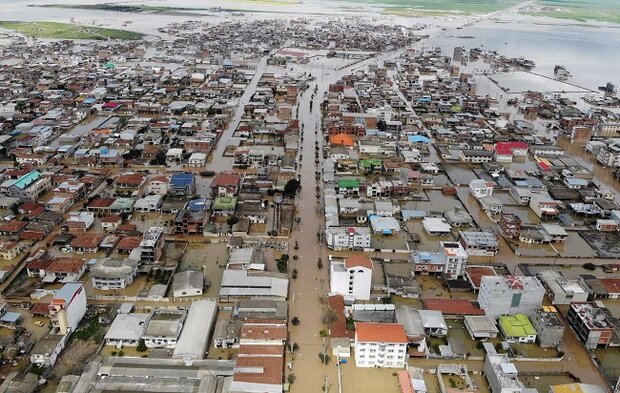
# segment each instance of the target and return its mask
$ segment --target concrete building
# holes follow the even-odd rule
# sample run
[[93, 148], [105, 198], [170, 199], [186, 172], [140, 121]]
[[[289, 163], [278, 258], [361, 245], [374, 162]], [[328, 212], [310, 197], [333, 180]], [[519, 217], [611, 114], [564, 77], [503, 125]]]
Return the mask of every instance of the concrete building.
[[143, 339], [147, 347], [152, 348], [175, 348], [181, 331], [187, 316], [187, 311], [183, 310], [165, 309], [155, 309], [149, 316], [145, 324], [145, 328], [144, 333], [141, 338]]
[[512, 315], [520, 313], [527, 315], [533, 315], [537, 309], [541, 308], [542, 303], [545, 293], [545, 289], [536, 277], [522, 277], [484, 276], [481, 281], [478, 297], [478, 302], [487, 315], [496, 318], [502, 315]]
[[461, 231], [459, 234], [459, 241], [465, 249], [468, 255], [473, 256], [495, 256], [499, 250], [499, 242], [497, 237], [494, 233], [485, 231]]
[[106, 344], [118, 348], [125, 346], [136, 347], [143, 334], [149, 314], [141, 314], [133, 313], [129, 314], [119, 313], [114, 320], [105, 335], [104, 338]]
[[357, 300], [370, 300], [370, 295], [371, 283], [373, 267], [373, 263], [370, 259], [360, 256], [349, 257], [344, 260], [332, 260], [330, 266], [330, 292], [340, 294], [346, 297], [351, 297]]
[[370, 248], [371, 242], [371, 233], [369, 228], [365, 227], [328, 227], [325, 232], [326, 234], [326, 242], [329, 248], [336, 251], [353, 250], [364, 250]]
[[371, 367], [400, 368], [405, 367], [407, 355], [407, 346], [408, 340], [402, 325], [394, 323], [371, 323], [359, 322], [355, 324], [355, 361], [357, 367]]
[[140, 254], [142, 262], [151, 263], [158, 261], [162, 254], [165, 243], [164, 234], [164, 228], [160, 227], [151, 227], [143, 233], [143, 237], [140, 246], [141, 253]]
[[524, 386], [518, 379], [518, 372], [516, 367], [509, 360], [506, 354], [487, 354], [484, 365], [484, 372], [489, 384], [492, 393], [520, 393], [525, 390]]
[[211, 300], [200, 300], [192, 302], [190, 307], [177, 344], [172, 355], [173, 359], [183, 359], [186, 364], [189, 364], [195, 360], [203, 359], [212, 333], [218, 310], [216, 301]]
[[616, 326], [610, 321], [606, 312], [595, 304], [596, 303], [573, 303], [570, 305], [567, 317], [568, 322], [573, 328], [578, 337], [584, 344], [587, 349], [593, 350], [600, 346], [607, 346], [611, 344], [615, 336], [615, 332]]
[[546, 270], [538, 273], [537, 275], [541, 282], [547, 290], [547, 293], [553, 304], [569, 304], [573, 302], [587, 302], [589, 294], [588, 290], [583, 282], [578, 280], [567, 280], [561, 272], [552, 270]]
[[288, 296], [288, 280], [286, 275], [278, 273], [258, 271], [258, 272], [246, 270], [234, 270], [228, 269], [224, 271], [219, 293], [220, 299], [225, 300], [249, 298], [259, 299], [286, 300]]
[[464, 323], [466, 328], [472, 339], [485, 339], [496, 338], [498, 334], [499, 330], [496, 326], [496, 322], [494, 318], [484, 315], [464, 315]]
[[172, 293], [175, 298], [181, 297], [200, 296], [203, 294], [204, 282], [204, 273], [197, 271], [186, 271], [175, 274], [173, 278], [172, 289]]
[[86, 295], [83, 285], [79, 282], [65, 284], [62, 288], [55, 293], [52, 299], [51, 303], [48, 307], [50, 317], [53, 328], [58, 328], [61, 335], [65, 335], [69, 333], [74, 332], [81, 320], [85, 316], [87, 306]]
[[457, 242], [440, 242], [439, 250], [439, 254], [444, 265], [444, 273], [447, 279], [453, 280], [464, 276], [467, 266], [468, 254], [462, 245]]
[[477, 199], [483, 198], [485, 197], [492, 196], [494, 183], [490, 182], [480, 179], [473, 179], [469, 184], [470, 193]]
[[130, 258], [122, 259], [103, 258], [96, 261], [94, 266], [91, 267], [91, 274], [90, 274], [92, 286], [99, 290], [109, 290], [124, 289], [132, 283], [137, 274], [139, 261]]
[[562, 342], [565, 330], [565, 326], [554, 307], [544, 305], [542, 310], [537, 310], [531, 320], [532, 324], [537, 332], [537, 340], [541, 348], [553, 348], [558, 346]]

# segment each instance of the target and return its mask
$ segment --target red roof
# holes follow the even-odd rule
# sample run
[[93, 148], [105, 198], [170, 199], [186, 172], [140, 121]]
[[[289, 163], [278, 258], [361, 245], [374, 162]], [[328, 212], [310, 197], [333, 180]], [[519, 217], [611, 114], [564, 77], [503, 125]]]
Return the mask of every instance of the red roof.
[[117, 199], [115, 198], [98, 198], [94, 200], [88, 205], [88, 208], [107, 208]]
[[599, 279], [599, 281], [606, 290], [607, 292], [611, 294], [615, 294], [620, 293], [620, 279], [614, 278], [603, 278]]
[[240, 179], [239, 175], [230, 173], [220, 173], [215, 176], [212, 182], [211, 186], [212, 188], [217, 187], [235, 187], [239, 185]]
[[80, 271], [84, 265], [85, 261], [81, 259], [73, 258], [68, 258], [62, 257], [53, 259], [50, 264], [45, 270], [48, 272], [57, 273], [76, 273]]
[[364, 267], [368, 269], [373, 269], [373, 265], [372, 261], [368, 258], [361, 256], [352, 256], [345, 259], [345, 266], [348, 270], [348, 268], [360, 267]]
[[442, 311], [442, 313], [450, 315], [485, 315], [484, 310], [475, 307], [471, 301], [463, 299], [424, 299], [423, 301], [425, 309], [432, 310]]
[[118, 177], [115, 182], [117, 184], [135, 186], [139, 186], [144, 181], [145, 177], [143, 174], [139, 173], [134, 173], [130, 174], [125, 174], [118, 176]]
[[356, 331], [356, 340], [360, 342], [375, 342], [398, 343], [406, 344], [408, 341], [404, 328], [401, 324], [395, 323], [380, 323], [359, 322], [355, 323]]
[[104, 237], [103, 235], [93, 234], [84, 234], [76, 237], [71, 241], [70, 245], [74, 248], [95, 248], [99, 246]]
[[344, 299], [342, 295], [332, 295], [327, 298], [328, 306], [333, 310], [334, 310], [339, 317], [337, 320], [330, 325], [330, 336], [333, 338], [346, 338], [353, 339], [355, 335], [355, 331], [348, 331], [346, 324], [346, 320], [344, 317]]
[[49, 311], [48, 304], [44, 303], [35, 303], [29, 310], [32, 315], [48, 315]]
[[100, 219], [101, 223], [116, 223], [120, 221], [121, 220], [121, 216], [117, 214], [109, 214]]
[[480, 287], [481, 280], [483, 276], [495, 276], [497, 275], [495, 271], [492, 267], [488, 266], [472, 266], [466, 268], [466, 273], [472, 285], [476, 289]]
[[495, 151], [499, 154], [507, 155], [512, 154], [514, 149], [523, 149], [527, 150], [529, 147], [527, 143], [518, 141], [512, 141], [508, 142], [500, 142], [496, 143], [495, 147]]
[[136, 248], [140, 245], [142, 238], [139, 236], [126, 236], [128, 237], [123, 237], [119, 242], [117, 246], [117, 249], [126, 250], [130, 250]]
[[11, 221], [5, 223], [0, 226], [0, 232], [17, 233], [27, 225], [27, 222], [24, 222], [15, 220], [11, 220]]
[[37, 270], [45, 270], [48, 268], [52, 261], [51, 260], [43, 259], [39, 259], [28, 263], [27, 262], [26, 269]]
[[412, 384], [411, 379], [409, 375], [409, 372], [404, 370], [400, 370], [398, 373], [399, 384], [401, 389], [401, 393], [415, 393]]

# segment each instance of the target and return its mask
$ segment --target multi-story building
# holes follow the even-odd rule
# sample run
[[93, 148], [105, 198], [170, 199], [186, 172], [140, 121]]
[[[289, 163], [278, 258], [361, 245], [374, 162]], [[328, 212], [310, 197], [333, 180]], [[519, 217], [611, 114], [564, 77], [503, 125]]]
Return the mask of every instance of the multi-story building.
[[326, 241], [329, 248], [336, 251], [351, 250], [362, 250], [370, 248], [371, 242], [371, 233], [369, 228], [365, 227], [330, 227], [326, 229]]
[[355, 325], [355, 361], [357, 367], [374, 367], [397, 368], [406, 367], [407, 349], [408, 340], [403, 325], [395, 323], [373, 323], [357, 322]]
[[493, 192], [493, 183], [480, 179], [473, 179], [469, 184], [470, 193], [477, 199], [483, 198], [488, 196], [492, 196]]
[[370, 259], [360, 256], [354, 256], [341, 260], [332, 260], [330, 267], [330, 291], [345, 296], [350, 296], [358, 300], [370, 300], [370, 295], [371, 281], [373, 268], [373, 264]]
[[499, 324], [500, 330], [505, 339], [505, 341], [513, 343], [535, 343], [537, 334], [535, 329], [527, 316], [523, 314], [516, 314], [514, 315], [503, 315], [499, 317]]
[[578, 280], [567, 280], [562, 273], [554, 270], [546, 270], [538, 273], [537, 275], [543, 285], [546, 287], [548, 295], [553, 304], [569, 304], [573, 302], [584, 302], [588, 300], [589, 293], [583, 282]]
[[106, 258], [102, 259], [99, 259], [91, 269], [90, 277], [91, 277], [92, 286], [99, 290], [107, 290], [124, 289], [132, 283], [137, 273], [139, 261], [132, 259], [117, 259]]
[[493, 232], [479, 231], [463, 231], [459, 233], [459, 240], [469, 256], [492, 256], [496, 255], [499, 249], [499, 244], [497, 236]]
[[478, 297], [478, 302], [481, 308], [485, 310], [486, 315], [496, 318], [502, 315], [512, 315], [520, 313], [530, 316], [534, 314], [536, 310], [541, 308], [542, 303], [545, 293], [545, 289], [536, 277], [529, 277], [523, 276], [519, 277], [507, 276], [509, 277], [497, 276], [483, 276], [481, 282]]
[[599, 346], [608, 346], [614, 338], [616, 326], [609, 320], [607, 313], [592, 302], [584, 302], [582, 303], [571, 303], [567, 317], [568, 322], [573, 328], [579, 338], [584, 344], [586, 348], [594, 350]]
[[187, 197], [191, 196], [195, 193], [196, 189], [196, 185], [195, 178], [194, 174], [190, 173], [174, 173], [170, 179], [170, 183], [169, 194], [176, 197]]
[[143, 233], [143, 237], [140, 244], [141, 254], [140, 258], [142, 262], [154, 262], [158, 261], [162, 254], [165, 243], [164, 234], [164, 228], [160, 227], [152, 227]]
[[542, 310], [537, 310], [533, 317], [530, 319], [537, 333], [537, 340], [541, 348], [553, 348], [558, 346], [562, 342], [565, 330], [565, 326], [554, 307], [544, 305]]
[[58, 328], [61, 335], [64, 335], [74, 331], [85, 314], [87, 306], [86, 295], [84, 288], [81, 282], [73, 282], [66, 284], [54, 294], [51, 304], [48, 307], [49, 314], [53, 328]]
[[524, 391], [524, 386], [518, 379], [518, 372], [515, 366], [509, 360], [507, 354], [493, 354], [489, 353], [486, 357], [484, 365], [484, 372], [489, 384], [492, 393], [520, 393]]
[[69, 232], [78, 233], [82, 232], [86, 232], [93, 224], [95, 219], [95, 214], [91, 212], [70, 212], [66, 220], [67, 227]]
[[520, 218], [516, 215], [512, 213], [501, 213], [499, 225], [501, 229], [504, 236], [511, 238], [518, 237], [521, 229], [522, 222]]
[[468, 254], [460, 243], [456, 242], [440, 242], [439, 250], [439, 254], [444, 265], [443, 271], [447, 279], [453, 280], [464, 276], [467, 266]]
[[47, 190], [51, 187], [51, 179], [48, 177], [43, 177], [39, 171], [32, 171], [23, 175], [16, 179], [6, 179], [0, 186], [0, 193], [6, 196], [12, 197], [16, 197], [34, 201]]

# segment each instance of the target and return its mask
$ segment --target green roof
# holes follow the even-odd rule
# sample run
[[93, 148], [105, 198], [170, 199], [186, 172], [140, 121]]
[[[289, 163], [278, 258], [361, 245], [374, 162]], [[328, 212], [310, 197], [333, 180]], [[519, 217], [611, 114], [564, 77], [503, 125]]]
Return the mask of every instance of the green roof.
[[41, 175], [38, 171], [35, 170], [28, 173], [28, 174], [24, 175], [17, 180], [13, 185], [21, 189], [24, 189], [31, 184], [38, 180]]
[[358, 163], [359, 167], [364, 168], [381, 167], [382, 163], [381, 159], [375, 158], [368, 158], [366, 159], [360, 159]]
[[216, 210], [227, 210], [234, 209], [236, 205], [237, 199], [236, 197], [216, 197], [213, 203], [212, 208]]
[[341, 188], [359, 188], [360, 186], [359, 181], [356, 179], [342, 179], [338, 180], [338, 187]]
[[500, 328], [506, 337], [523, 337], [530, 336], [538, 334], [537, 333], [527, 316], [523, 314], [517, 314], [513, 316], [500, 316], [499, 322]]
[[127, 209], [131, 209], [135, 203], [134, 199], [130, 198], [129, 198], [120, 197], [115, 199], [113, 203], [110, 205], [109, 209], [114, 210]]

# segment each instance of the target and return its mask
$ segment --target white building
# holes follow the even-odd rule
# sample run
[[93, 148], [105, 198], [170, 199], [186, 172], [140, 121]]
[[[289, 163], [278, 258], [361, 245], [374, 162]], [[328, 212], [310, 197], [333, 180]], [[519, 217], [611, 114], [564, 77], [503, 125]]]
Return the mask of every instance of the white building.
[[357, 322], [355, 325], [355, 361], [357, 367], [371, 367], [400, 368], [405, 367], [407, 356], [407, 346], [408, 340], [403, 325], [395, 323], [371, 323]]
[[140, 314], [134, 313], [128, 314], [118, 313], [104, 337], [106, 345], [110, 345], [119, 348], [126, 346], [134, 347], [138, 345], [140, 339], [144, 332], [145, 327], [149, 314]]
[[507, 354], [493, 354], [489, 353], [486, 357], [484, 365], [484, 371], [492, 393], [520, 393], [524, 391], [524, 387], [517, 377], [518, 373], [516, 367], [508, 359]]
[[202, 167], [204, 166], [206, 162], [207, 156], [205, 153], [195, 152], [189, 158], [188, 163], [189, 167]]
[[187, 315], [187, 310], [157, 309], [152, 312], [145, 323], [145, 331], [141, 338], [145, 341], [146, 346], [150, 348], [175, 348]]
[[330, 227], [326, 229], [326, 241], [329, 248], [336, 251], [351, 250], [363, 250], [369, 248], [371, 244], [371, 233], [369, 228], [365, 227]]
[[493, 192], [493, 183], [480, 179], [473, 179], [469, 184], [470, 192], [474, 197], [478, 199], [490, 196], [492, 196]]
[[203, 294], [204, 280], [204, 273], [201, 271], [186, 271], [175, 274], [173, 278], [172, 289], [173, 297], [177, 298], [180, 297], [201, 296]]
[[534, 314], [536, 310], [541, 308], [542, 303], [545, 293], [545, 289], [536, 277], [520, 276], [522, 277], [482, 276], [478, 298], [478, 302], [481, 308], [485, 310], [486, 315], [496, 318], [502, 315], [512, 315], [521, 313], [530, 316]]
[[139, 261], [130, 258], [124, 259], [120, 259], [102, 258], [104, 259], [99, 259], [91, 269], [91, 278], [92, 286], [99, 290], [108, 290], [123, 289], [130, 285], [137, 274]]
[[448, 277], [450, 279], [456, 279], [464, 276], [467, 266], [468, 254], [460, 243], [456, 242], [440, 242], [439, 253], [444, 264], [444, 272]]
[[67, 283], [55, 293], [51, 303], [48, 307], [52, 326], [55, 328], [59, 328], [60, 334], [65, 335], [70, 332], [74, 332], [81, 320], [85, 315], [87, 306], [86, 295], [82, 282]]
[[360, 256], [352, 256], [344, 260], [332, 260], [330, 267], [330, 292], [352, 297], [359, 300], [370, 300], [370, 295], [371, 281], [373, 268], [373, 264], [370, 259]]

